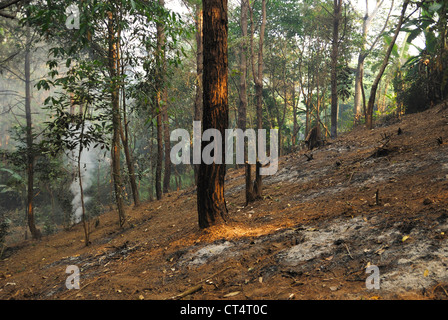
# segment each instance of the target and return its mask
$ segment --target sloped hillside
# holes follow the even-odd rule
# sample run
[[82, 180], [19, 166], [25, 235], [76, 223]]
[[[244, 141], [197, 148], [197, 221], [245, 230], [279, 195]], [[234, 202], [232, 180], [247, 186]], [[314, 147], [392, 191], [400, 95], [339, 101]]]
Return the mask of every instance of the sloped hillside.
[[[100, 217], [100, 224], [92, 230], [90, 247], [84, 246], [82, 225], [38, 241], [27, 241], [8, 247], [0, 264], [0, 299], [168, 299], [191, 289], [187, 299], [448, 299], [448, 150], [448, 108], [441, 105], [420, 114], [407, 115], [400, 121], [384, 122], [372, 131], [359, 127], [313, 152], [302, 151], [282, 157], [277, 174], [264, 179], [264, 199], [244, 207], [244, 170], [230, 170], [227, 175], [226, 194], [231, 221], [226, 225], [200, 231], [197, 225], [195, 189], [172, 192], [159, 201], [144, 204], [137, 208], [129, 208], [130, 223], [124, 230], [117, 229], [117, 213], [111, 212]], [[80, 268], [81, 290], [66, 289], [66, 267], [73, 264]], [[367, 290], [366, 285], [366, 268], [371, 264], [379, 267], [380, 289]]]

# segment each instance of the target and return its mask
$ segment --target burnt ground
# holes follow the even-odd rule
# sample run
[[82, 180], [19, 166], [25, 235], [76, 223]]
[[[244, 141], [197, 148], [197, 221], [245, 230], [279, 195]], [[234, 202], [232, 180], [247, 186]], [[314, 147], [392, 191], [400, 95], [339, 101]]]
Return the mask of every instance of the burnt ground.
[[[91, 226], [91, 244], [86, 248], [81, 224], [34, 242], [30, 240], [9, 244], [0, 263], [0, 299], [23, 299], [44, 300], [85, 299], [158, 300], [174, 297], [192, 288], [197, 288], [183, 299], [219, 300], [232, 299], [276, 300], [379, 299], [405, 300], [410, 299], [448, 299], [448, 143], [438, 143], [437, 138], [448, 141], [448, 108], [437, 106], [423, 113], [403, 116], [401, 120], [392, 120], [380, 123], [373, 131], [359, 127], [324, 146], [312, 151], [313, 160], [307, 162], [306, 151], [301, 151], [281, 157], [278, 174], [264, 178], [264, 199], [244, 207], [244, 170], [229, 170], [226, 179], [226, 198], [231, 220], [226, 225], [213, 227], [203, 231], [197, 227], [195, 188], [169, 193], [162, 200], [145, 203], [138, 208], [128, 207], [129, 224], [123, 229], [117, 227], [118, 215], [113, 211], [100, 216], [98, 227]], [[65, 285], [69, 264], [80, 267], [81, 290], [68, 290]], [[380, 273], [380, 290], [367, 290], [366, 285], [366, 268], [370, 265], [378, 266]]]

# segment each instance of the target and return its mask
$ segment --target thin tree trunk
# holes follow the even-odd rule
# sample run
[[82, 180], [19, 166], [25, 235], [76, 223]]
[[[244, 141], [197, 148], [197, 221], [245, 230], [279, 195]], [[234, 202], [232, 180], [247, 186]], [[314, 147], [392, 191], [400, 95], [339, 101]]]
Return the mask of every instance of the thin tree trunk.
[[298, 101], [300, 98], [300, 92], [298, 98], [296, 98], [295, 85], [294, 81], [293, 80], [292, 87], [292, 100], [293, 120], [293, 125], [292, 144], [294, 146], [296, 146], [298, 142], [298, 135], [300, 128], [298, 124], [297, 112], [297, 108], [298, 104], [296, 104], [296, 100]]
[[154, 191], [154, 164], [152, 154], [152, 152], [154, 148], [154, 142], [152, 136], [152, 135], [154, 131], [154, 126], [151, 124], [149, 132], [150, 132], [150, 137], [148, 142], [149, 146], [149, 169], [150, 171], [148, 175], [148, 183], [149, 187], [148, 188], [148, 200], [153, 202], [154, 198], [153, 199]]
[[[238, 126], [241, 130], [245, 131], [247, 127], [247, 83], [246, 79], [247, 71], [247, 46], [248, 24], [248, 7], [249, 3], [248, 0], [241, 0], [241, 12], [240, 23], [242, 35], [242, 40], [240, 48], [240, 83], [239, 98], [238, 121]], [[245, 144], [244, 154], [246, 173], [245, 171], [246, 181], [245, 191], [246, 201], [246, 205], [254, 200], [253, 183], [251, 176], [251, 166], [248, 162], [248, 151], [247, 144]]]
[[78, 152], [77, 167], [78, 179], [80, 191], [80, 197], [82, 213], [81, 217], [83, 225], [84, 232], [85, 238], [85, 246], [88, 246], [90, 242], [89, 239], [89, 229], [86, 214], [84, 196], [84, 191], [82, 182], [81, 163], [81, 157], [83, 149], [83, 143], [85, 124], [85, 115], [87, 112], [87, 108], [85, 108], [85, 113], [81, 114], [82, 118], [82, 122], [80, 135], [78, 145]]
[[160, 111], [161, 108], [160, 103], [160, 93], [157, 93], [157, 103], [156, 101], [157, 108], [156, 112], [158, 112], [156, 118], [157, 122], [156, 126], [157, 130], [157, 159], [156, 166], [155, 183], [156, 197], [159, 201], [162, 197], [162, 187], [161, 183], [162, 177], [163, 153], [163, 143], [162, 120], [162, 115]]
[[397, 26], [392, 40], [387, 50], [381, 67], [372, 85], [369, 99], [366, 112], [366, 124], [367, 128], [372, 129], [373, 127], [373, 111], [375, 103], [376, 95], [378, 89], [379, 83], [384, 73], [386, 68], [392, 51], [404, 20], [405, 13], [410, 0], [405, 0]]
[[376, 0], [376, 4], [374, 10], [370, 14], [368, 4], [370, 3], [366, 0], [366, 10], [365, 15], [363, 19], [362, 34], [362, 41], [361, 50], [358, 56], [358, 62], [355, 77], [354, 111], [355, 117], [355, 123], [359, 121], [361, 114], [366, 115], [365, 97], [363, 85], [364, 70], [364, 66], [365, 60], [372, 50], [373, 50], [388, 24], [392, 10], [394, 5], [394, 1], [391, 2], [391, 7], [382, 29], [378, 34], [376, 38], [372, 43], [369, 49], [366, 49], [368, 31], [370, 27], [372, 21], [375, 17], [377, 15], [378, 11], [384, 2], [384, 0]]
[[[121, 92], [122, 92], [122, 101], [123, 119], [122, 123], [120, 120], [120, 134], [128, 170], [128, 175], [131, 187], [132, 197], [133, 195], [134, 206], [137, 207], [140, 205], [139, 193], [136, 181], [136, 178], [132, 156], [129, 147], [129, 139], [127, 117], [126, 103], [125, 88], [123, 84]], [[124, 64], [121, 64], [122, 57], [121, 50], [121, 43], [117, 42], [119, 56], [117, 61], [121, 66], [121, 71], [124, 75]], [[119, 40], [121, 33], [121, 29], [118, 30]], [[120, 70], [120, 66], [118, 65], [117, 69]]]
[[360, 115], [364, 113], [362, 107], [363, 104], [362, 99], [362, 81], [364, 74], [364, 60], [365, 58], [363, 54], [360, 54], [358, 58], [358, 62], [356, 71], [355, 76], [355, 85], [354, 106], [355, 121], [356, 123], [359, 119]]
[[357, 122], [358, 118], [361, 113], [362, 101], [362, 81], [364, 74], [364, 62], [367, 55], [365, 52], [366, 48], [367, 37], [367, 33], [371, 22], [374, 16], [373, 14], [369, 16], [369, 11], [368, 0], [366, 0], [366, 11], [365, 15], [363, 19], [362, 34], [362, 41], [361, 50], [359, 54], [358, 59], [357, 67], [355, 77], [355, 84], [354, 103], [354, 107], [355, 121]]
[[320, 109], [320, 104], [319, 93], [320, 87], [319, 70], [316, 75], [316, 107], [315, 105], [316, 113], [316, 120], [317, 134], [320, 140], [321, 134], [321, 129], [319, 123], [321, 123], [320, 114], [321, 110]]
[[[203, 130], [215, 129], [221, 132], [221, 136], [225, 137], [225, 131], [228, 127], [229, 110], [228, 105], [228, 62], [227, 43], [228, 29], [227, 0], [203, 0], [203, 42], [204, 58], [203, 81]], [[226, 171], [225, 158], [225, 141], [221, 138], [221, 164], [214, 163], [206, 164], [202, 161], [199, 170], [197, 189], [197, 199], [199, 228], [206, 228], [212, 225], [226, 222], [228, 216], [224, 194], [224, 183]], [[201, 151], [206, 147], [207, 142], [202, 141]]]
[[[202, 88], [203, 66], [203, 16], [200, 3], [196, 3], [196, 43], [197, 47], [196, 58], [196, 68], [197, 72], [196, 77], [196, 93], [194, 107], [194, 121], [201, 121], [202, 119], [203, 92]], [[195, 183], [197, 183], [199, 168], [199, 164], [193, 164]]]
[[[167, 194], [170, 188], [171, 170], [171, 164], [170, 153], [171, 149], [170, 144], [170, 132], [168, 112], [168, 93], [166, 81], [167, 75], [166, 48], [165, 47], [166, 40], [165, 29], [161, 24], [160, 29], [160, 42], [162, 47], [161, 54], [161, 66], [160, 64], [162, 75], [161, 74], [162, 82], [162, 95], [163, 103], [161, 111], [162, 113], [163, 128], [164, 140], [164, 169], [163, 192]], [[161, 7], [165, 6], [165, 0], [158, 0]]]
[[331, 130], [331, 138], [335, 139], [337, 136], [338, 104], [337, 81], [337, 71], [339, 51], [339, 28], [341, 16], [342, 4], [342, 0], [334, 0], [333, 27], [332, 51], [331, 56]]
[[[257, 128], [258, 130], [262, 129], [263, 125], [262, 112], [262, 103], [263, 81], [263, 49], [265, 32], [266, 24], [266, 0], [262, 0], [262, 20], [260, 28], [259, 41], [258, 60], [257, 64], [258, 70], [255, 70], [255, 60], [253, 39], [254, 35], [254, 28], [253, 9], [250, 9], [251, 17], [251, 35], [250, 39], [252, 68], [255, 85], [256, 114], [257, 116]], [[254, 190], [255, 198], [258, 199], [262, 198], [262, 178], [260, 174], [260, 165], [257, 159], [257, 164], [255, 176]]]
[[306, 108], [305, 125], [305, 137], [308, 136], [309, 132], [311, 128], [310, 127], [311, 123], [310, 125], [310, 107], [309, 103], [306, 103]]
[[117, 67], [118, 56], [117, 43], [120, 39], [117, 39], [114, 23], [114, 15], [112, 12], [108, 12], [108, 53], [109, 73], [111, 80], [111, 95], [112, 117], [113, 134], [112, 139], [112, 172], [116, 202], [119, 218], [119, 226], [123, 227], [126, 221], [126, 218], [122, 193], [122, 183], [120, 163], [120, 151], [121, 147], [120, 140], [120, 126], [121, 122], [119, 98], [119, 85], [118, 81], [119, 71]]
[[[157, 114], [156, 118], [157, 122], [157, 152], [156, 175], [155, 183], [156, 195], [157, 200], [160, 200], [162, 197], [162, 177], [163, 155], [163, 112], [164, 104], [162, 92], [164, 86], [163, 79], [163, 74], [162, 65], [164, 40], [163, 37], [163, 26], [159, 21], [157, 24], [157, 39], [156, 66], [157, 70], [156, 79], [156, 110]], [[160, 0], [159, 4], [164, 2]]]
[[247, 106], [247, 86], [246, 82], [247, 66], [247, 38], [248, 22], [247, 18], [248, 8], [248, 0], [241, 0], [241, 13], [240, 22], [242, 35], [242, 39], [240, 49], [240, 81], [239, 88], [240, 86], [239, 95], [238, 122], [238, 127], [244, 131], [246, 130]]
[[170, 132], [168, 112], [168, 105], [167, 100], [168, 100], [166, 87], [164, 90], [164, 98], [165, 104], [163, 110], [162, 118], [163, 122], [164, 138], [164, 149], [165, 153], [164, 164], [164, 171], [163, 192], [168, 193], [170, 189], [171, 171], [171, 164], [170, 153], [171, 149], [170, 144]]
[[28, 225], [33, 239], [38, 239], [42, 236], [40, 230], [36, 228], [34, 218], [34, 206], [33, 202], [34, 198], [34, 166], [35, 158], [33, 148], [32, 118], [31, 113], [31, 94], [30, 53], [31, 40], [30, 31], [30, 27], [26, 24], [26, 37], [25, 60], [25, 102], [26, 124], [26, 133], [27, 155], [27, 208], [26, 206]]
[[[123, 104], [123, 119], [124, 125], [120, 123], [120, 128], [121, 142], [122, 142], [127, 166], [128, 170], [128, 174], [130, 182], [133, 197], [134, 205], [136, 207], [140, 206], [139, 193], [136, 181], [133, 160], [129, 149], [128, 136], [126, 126], [127, 128], [125, 113], [125, 108]], [[123, 103], [124, 105], [124, 100]]]

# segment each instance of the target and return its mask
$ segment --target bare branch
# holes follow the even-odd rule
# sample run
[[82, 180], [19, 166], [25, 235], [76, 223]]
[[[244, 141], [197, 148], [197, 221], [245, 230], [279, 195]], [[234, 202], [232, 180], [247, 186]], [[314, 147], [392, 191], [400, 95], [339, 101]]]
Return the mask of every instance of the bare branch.
[[13, 0], [9, 1], [0, 3], [0, 10], [2, 10], [9, 7], [22, 1], [23, 0]]
[[17, 16], [8, 13], [2, 12], [0, 10], [0, 16], [6, 18], [11, 19], [15, 19], [16, 17]]
[[394, 0], [392, 0], [391, 6], [386, 20], [382, 29], [378, 34], [378, 35], [371, 45], [369, 51], [369, 52], [373, 50], [377, 43], [380, 38], [384, 32], [387, 26], [390, 19], [391, 13], [393, 9], [394, 4]]

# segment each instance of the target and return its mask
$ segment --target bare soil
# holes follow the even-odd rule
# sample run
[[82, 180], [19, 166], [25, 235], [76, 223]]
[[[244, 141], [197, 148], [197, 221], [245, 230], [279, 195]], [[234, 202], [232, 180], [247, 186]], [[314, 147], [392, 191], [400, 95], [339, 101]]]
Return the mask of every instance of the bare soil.
[[[448, 143], [438, 144], [437, 137], [448, 142], [448, 109], [440, 105], [422, 113], [403, 116], [401, 120], [382, 121], [373, 131], [358, 127], [323, 147], [313, 150], [313, 160], [308, 161], [305, 150], [281, 157], [278, 174], [264, 178], [264, 199], [244, 207], [244, 170], [229, 170], [226, 179], [226, 198], [231, 222], [200, 231], [197, 224], [195, 188], [165, 194], [163, 199], [128, 208], [129, 223], [122, 230], [118, 226], [118, 215], [113, 211], [100, 216], [98, 227], [91, 226], [91, 245], [85, 246], [82, 224], [36, 241], [29, 240], [8, 245], [0, 262], [0, 299], [19, 299], [48, 300], [81, 299], [159, 300], [174, 297], [191, 288], [198, 288], [183, 299], [223, 300], [227, 299], [316, 300], [339, 299], [349, 300], [370, 299], [448, 299]], [[76, 265], [80, 268], [81, 290], [67, 290], [65, 283], [68, 276], [65, 272], [68, 265]], [[367, 290], [366, 285], [366, 268], [370, 265], [378, 266], [380, 273], [380, 289]]]

